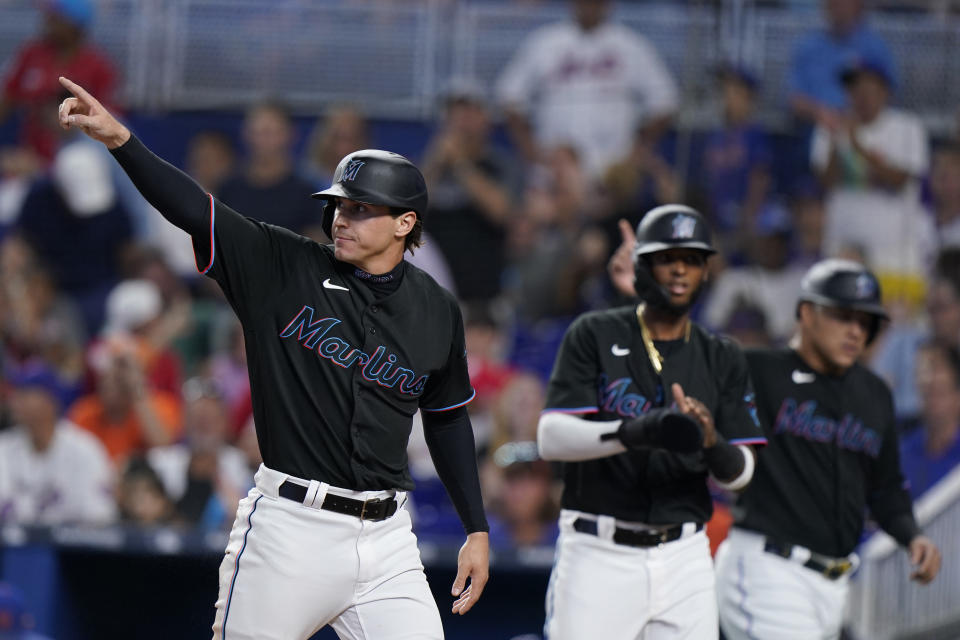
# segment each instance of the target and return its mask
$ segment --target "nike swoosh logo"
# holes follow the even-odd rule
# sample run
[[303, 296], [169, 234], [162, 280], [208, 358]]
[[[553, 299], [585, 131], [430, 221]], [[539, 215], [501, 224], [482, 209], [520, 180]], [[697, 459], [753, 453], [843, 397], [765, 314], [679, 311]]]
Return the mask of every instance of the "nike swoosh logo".
[[324, 288], [338, 290], [349, 291], [349, 289], [345, 287], [331, 283], [329, 277], [322, 282]]
[[615, 356], [619, 357], [628, 355], [630, 352], [630, 348], [622, 348], [615, 344], [611, 348], [611, 353]]
[[815, 374], [801, 371], [797, 369], [792, 371], [791, 377], [792, 381], [796, 384], [804, 384], [813, 382], [815, 379]]

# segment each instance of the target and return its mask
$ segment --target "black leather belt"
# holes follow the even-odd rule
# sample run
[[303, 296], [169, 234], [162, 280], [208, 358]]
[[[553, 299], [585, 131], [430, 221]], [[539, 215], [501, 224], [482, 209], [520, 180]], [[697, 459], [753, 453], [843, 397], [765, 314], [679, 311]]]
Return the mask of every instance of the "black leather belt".
[[[813, 570], [832, 580], [836, 580], [850, 572], [853, 568], [853, 564], [849, 558], [832, 558], [811, 552], [811, 557], [802, 566]], [[786, 559], [792, 559], [792, 553], [794, 545], [779, 542], [767, 539], [764, 546], [764, 551], [777, 555]]]
[[[362, 520], [378, 521], [386, 519], [395, 514], [398, 508], [398, 504], [395, 498], [359, 500], [327, 493], [320, 508], [326, 510], [357, 517]], [[286, 480], [280, 486], [277, 492], [280, 496], [296, 502], [303, 503], [309, 488]]]
[[[676, 540], [683, 534], [683, 525], [675, 525], [662, 530], [634, 530], [617, 527], [614, 531], [613, 542], [620, 544], [635, 547], [651, 547]], [[572, 523], [575, 531], [592, 535], [598, 535], [598, 524], [596, 520], [583, 518], [578, 518]], [[701, 531], [704, 524], [697, 524], [696, 531]]]

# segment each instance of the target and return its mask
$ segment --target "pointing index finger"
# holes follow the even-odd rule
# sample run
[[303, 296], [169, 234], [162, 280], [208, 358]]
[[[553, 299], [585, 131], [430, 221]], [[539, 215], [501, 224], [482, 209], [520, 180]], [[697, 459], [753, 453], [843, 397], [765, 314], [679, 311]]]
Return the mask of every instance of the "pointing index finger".
[[81, 86], [63, 76], [59, 76], [59, 81], [61, 85], [72, 93], [75, 97], [89, 105], [96, 105], [100, 103], [92, 96]]
[[618, 222], [619, 229], [621, 234], [622, 243], [629, 243], [631, 246], [636, 240], [635, 234], [633, 228], [627, 220], [621, 218]]
[[671, 389], [674, 399], [678, 407], [682, 411], [686, 411], [687, 407], [686, 399], [682, 388], [679, 383], [672, 383]]

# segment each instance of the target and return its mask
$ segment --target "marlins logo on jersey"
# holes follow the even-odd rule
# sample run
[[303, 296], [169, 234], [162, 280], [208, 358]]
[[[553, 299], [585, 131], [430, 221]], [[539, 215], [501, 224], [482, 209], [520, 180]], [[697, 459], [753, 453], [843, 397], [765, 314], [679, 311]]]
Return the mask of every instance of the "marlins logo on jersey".
[[696, 227], [696, 220], [694, 217], [686, 215], [678, 215], [672, 222], [673, 227], [672, 234], [672, 238], [677, 239], [693, 238]]

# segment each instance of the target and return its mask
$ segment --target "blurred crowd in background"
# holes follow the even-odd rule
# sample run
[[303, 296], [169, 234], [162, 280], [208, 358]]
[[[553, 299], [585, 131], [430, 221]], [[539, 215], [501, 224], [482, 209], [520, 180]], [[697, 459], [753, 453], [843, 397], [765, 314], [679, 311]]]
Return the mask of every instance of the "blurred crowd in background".
[[[675, 120], [683, 93], [649, 40], [613, 20], [606, 0], [572, 0], [569, 19], [530, 33], [492, 87], [466, 77], [454, 78], [440, 93], [442, 112], [416, 161], [427, 178], [430, 197], [425, 246], [408, 258], [456, 294], [463, 304], [471, 378], [478, 395], [469, 407], [475, 430], [494, 547], [553, 544], [559, 507], [555, 469], [536, 456], [536, 426], [555, 352], [566, 327], [581, 312], [632, 302], [617, 296], [606, 273], [607, 261], [620, 242], [618, 219], [636, 225], [646, 210], [666, 202], [687, 202], [709, 216], [720, 253], [712, 262], [709, 288], [694, 312], [696, 320], [749, 346], [788, 343], [794, 328], [795, 301], [804, 269], [823, 256], [843, 256], [864, 262], [879, 275], [892, 322], [869, 352], [868, 364], [890, 382], [903, 435], [902, 459], [915, 496], [930, 488], [960, 460], [960, 138], [931, 139], [918, 115], [897, 108], [898, 66], [860, 0], [822, 0], [823, 26], [795, 42], [789, 94], [781, 97], [793, 128], [777, 142], [754, 118], [754, 106], [764, 89], [755, 70], [734, 61], [717, 66], [713, 98], [722, 106], [722, 124], [699, 137], [684, 173], [677, 170]], [[85, 37], [96, 14], [90, 0], [54, 0], [43, 3], [43, 30], [4, 63], [0, 125], [16, 121], [15, 143], [0, 150], [0, 357], [4, 381], [0, 403], [0, 524], [124, 523], [229, 530], [237, 502], [248, 491], [260, 461], [252, 417], [242, 329], [214, 282], [197, 274], [190, 239], [142, 201], [105, 149], [55, 125], [60, 75], [67, 75], [120, 113], [118, 65]], [[284, 226], [323, 242], [320, 206], [309, 194], [328, 185], [339, 158], [356, 149], [380, 146], [360, 106], [334, 105], [317, 118], [306, 141], [298, 140], [292, 115], [281, 100], [249, 105], [239, 137], [212, 128], [192, 136], [183, 169], [221, 200], [249, 217]], [[420, 538], [460, 537], [462, 530], [415, 427], [408, 454], [418, 488], [412, 493], [413, 515]]]

